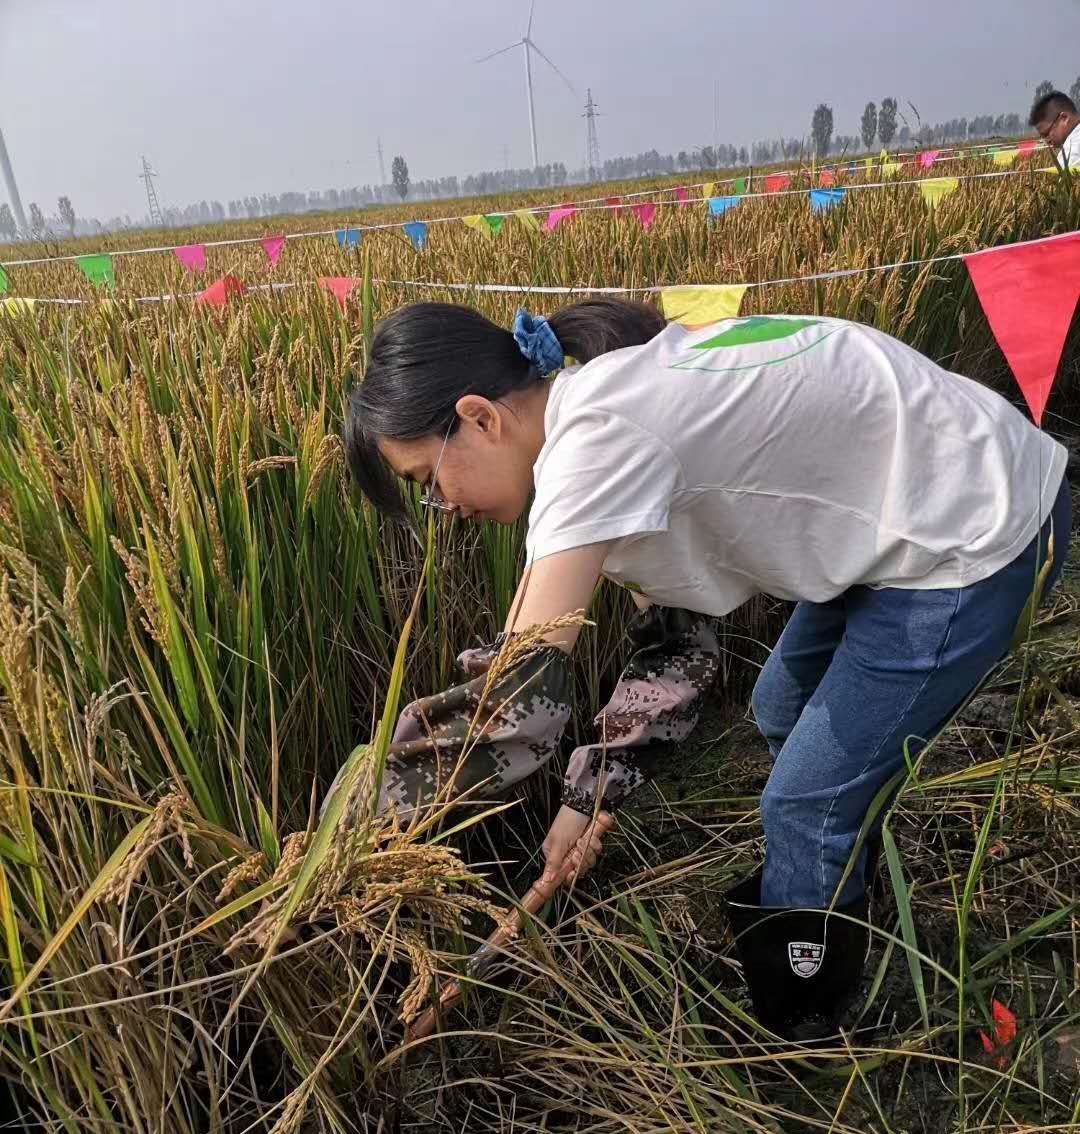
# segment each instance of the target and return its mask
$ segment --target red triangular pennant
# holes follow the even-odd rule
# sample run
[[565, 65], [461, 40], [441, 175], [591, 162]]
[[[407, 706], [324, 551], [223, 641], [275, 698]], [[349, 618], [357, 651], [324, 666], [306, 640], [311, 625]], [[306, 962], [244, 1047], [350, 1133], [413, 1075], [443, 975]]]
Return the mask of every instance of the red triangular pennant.
[[337, 299], [340, 307], [344, 310], [348, 296], [353, 289], [362, 283], [362, 277], [318, 277], [318, 282], [320, 286], [333, 293]]
[[787, 173], [781, 172], [767, 175], [764, 182], [764, 192], [769, 193], [780, 192], [789, 188], [791, 184], [791, 176]]
[[245, 290], [243, 285], [239, 279], [232, 275], [228, 275], [216, 281], [197, 296], [196, 302], [210, 305], [220, 308], [224, 307], [229, 297], [243, 295]]
[[623, 209], [622, 198], [618, 196], [610, 196], [605, 199], [605, 203], [612, 208], [612, 211], [616, 214], [621, 213]]
[[676, 187], [675, 192], [676, 200], [681, 203], [686, 203], [689, 199], [689, 190], [685, 187]]
[[1017, 1020], [1015, 1014], [1005, 1005], [996, 999], [992, 1000], [992, 1014], [994, 1022], [994, 1035], [992, 1039], [981, 1028], [978, 1032], [984, 1049], [987, 1054], [996, 1057], [995, 1062], [999, 1068], [1007, 1067], [1008, 1060], [1003, 1051], [1015, 1040], [1017, 1033]]
[[831, 187], [835, 185], [835, 173], [830, 169], [822, 169], [819, 174], [819, 185], [822, 187]]
[[1066, 339], [1080, 295], [1080, 233], [1003, 247], [964, 257], [987, 319], [1026, 399], [1035, 422], [1039, 424], [1055, 378]]

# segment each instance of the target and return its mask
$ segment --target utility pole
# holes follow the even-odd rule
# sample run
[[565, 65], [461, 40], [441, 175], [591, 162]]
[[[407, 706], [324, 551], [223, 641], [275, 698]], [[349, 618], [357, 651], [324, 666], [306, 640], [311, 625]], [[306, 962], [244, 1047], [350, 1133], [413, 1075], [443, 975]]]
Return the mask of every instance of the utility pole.
[[386, 175], [385, 170], [383, 150], [381, 142], [381, 138], [377, 138], [377, 151], [380, 174], [380, 186], [386, 186]]
[[590, 87], [587, 91], [587, 100], [584, 116], [587, 122], [587, 165], [589, 178], [594, 181], [599, 177], [600, 169], [600, 162], [596, 122], [598, 115], [598, 108], [592, 99]]
[[20, 236], [26, 232], [27, 227], [20, 197], [2, 132], [0, 130], [0, 164], [13, 214], [20, 231]]
[[719, 141], [720, 133], [719, 129], [720, 111], [720, 82], [717, 78], [714, 83], [714, 159], [715, 167], [719, 168]]
[[141, 158], [142, 171], [138, 178], [144, 181], [151, 224], [162, 228], [164, 223], [153, 181], [157, 175], [151, 168], [144, 154]]

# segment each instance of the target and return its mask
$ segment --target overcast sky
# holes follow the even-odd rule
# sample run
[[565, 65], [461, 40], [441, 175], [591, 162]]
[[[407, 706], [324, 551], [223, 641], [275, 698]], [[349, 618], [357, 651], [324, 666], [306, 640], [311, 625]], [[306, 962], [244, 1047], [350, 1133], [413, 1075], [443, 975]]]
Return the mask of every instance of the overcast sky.
[[[160, 175], [158, 189], [163, 205], [378, 182], [376, 136], [381, 136], [386, 156], [405, 154], [413, 179], [457, 173], [530, 164], [521, 49], [478, 66], [473, 60], [522, 36], [529, 0], [100, 0], [0, 0], [0, 116], [25, 207], [34, 200], [53, 213], [58, 195], [69, 194], [80, 216], [145, 213], [138, 157], [145, 152]], [[601, 157], [650, 149], [673, 152], [714, 141], [714, 82], [720, 80], [719, 141], [747, 145], [757, 137], [808, 134], [812, 108], [822, 100], [834, 107], [836, 133], [855, 133], [864, 102], [890, 95], [913, 102], [926, 122], [963, 115], [1025, 111], [1037, 82], [1046, 77], [1067, 89], [1080, 72], [1080, 0], [737, 0], [537, 0], [532, 37], [574, 83], [576, 98], [541, 60], [534, 74], [540, 159], [581, 166], [585, 155], [584, 97], [589, 86], [604, 116], [598, 121]]]

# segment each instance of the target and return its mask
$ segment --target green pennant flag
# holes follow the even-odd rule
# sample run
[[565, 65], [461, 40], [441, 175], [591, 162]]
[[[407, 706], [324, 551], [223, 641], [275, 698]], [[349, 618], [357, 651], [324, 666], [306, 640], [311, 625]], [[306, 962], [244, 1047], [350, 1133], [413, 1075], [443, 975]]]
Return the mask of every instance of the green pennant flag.
[[5, 293], [9, 288], [9, 283], [8, 278], [2, 266], [0, 266], [0, 294]]
[[735, 178], [733, 189], [735, 195], [740, 195], [746, 193], [746, 177], [741, 177], [736, 179]]
[[104, 285], [115, 289], [115, 278], [112, 255], [102, 253], [81, 256], [77, 257], [77, 264], [85, 276], [93, 285], [100, 286]]
[[484, 218], [492, 234], [496, 236], [500, 234], [503, 226], [504, 216], [500, 215], [485, 215]]

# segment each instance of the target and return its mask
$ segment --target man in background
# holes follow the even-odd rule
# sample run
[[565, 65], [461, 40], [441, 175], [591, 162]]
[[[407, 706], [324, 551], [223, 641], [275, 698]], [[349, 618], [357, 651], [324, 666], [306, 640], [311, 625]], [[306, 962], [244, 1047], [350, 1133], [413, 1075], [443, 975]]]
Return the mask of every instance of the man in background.
[[1034, 102], [1028, 124], [1035, 128], [1041, 139], [1047, 143], [1055, 152], [1056, 159], [1061, 168], [1080, 172], [1080, 118], [1075, 105], [1069, 96], [1059, 91], [1053, 91]]

